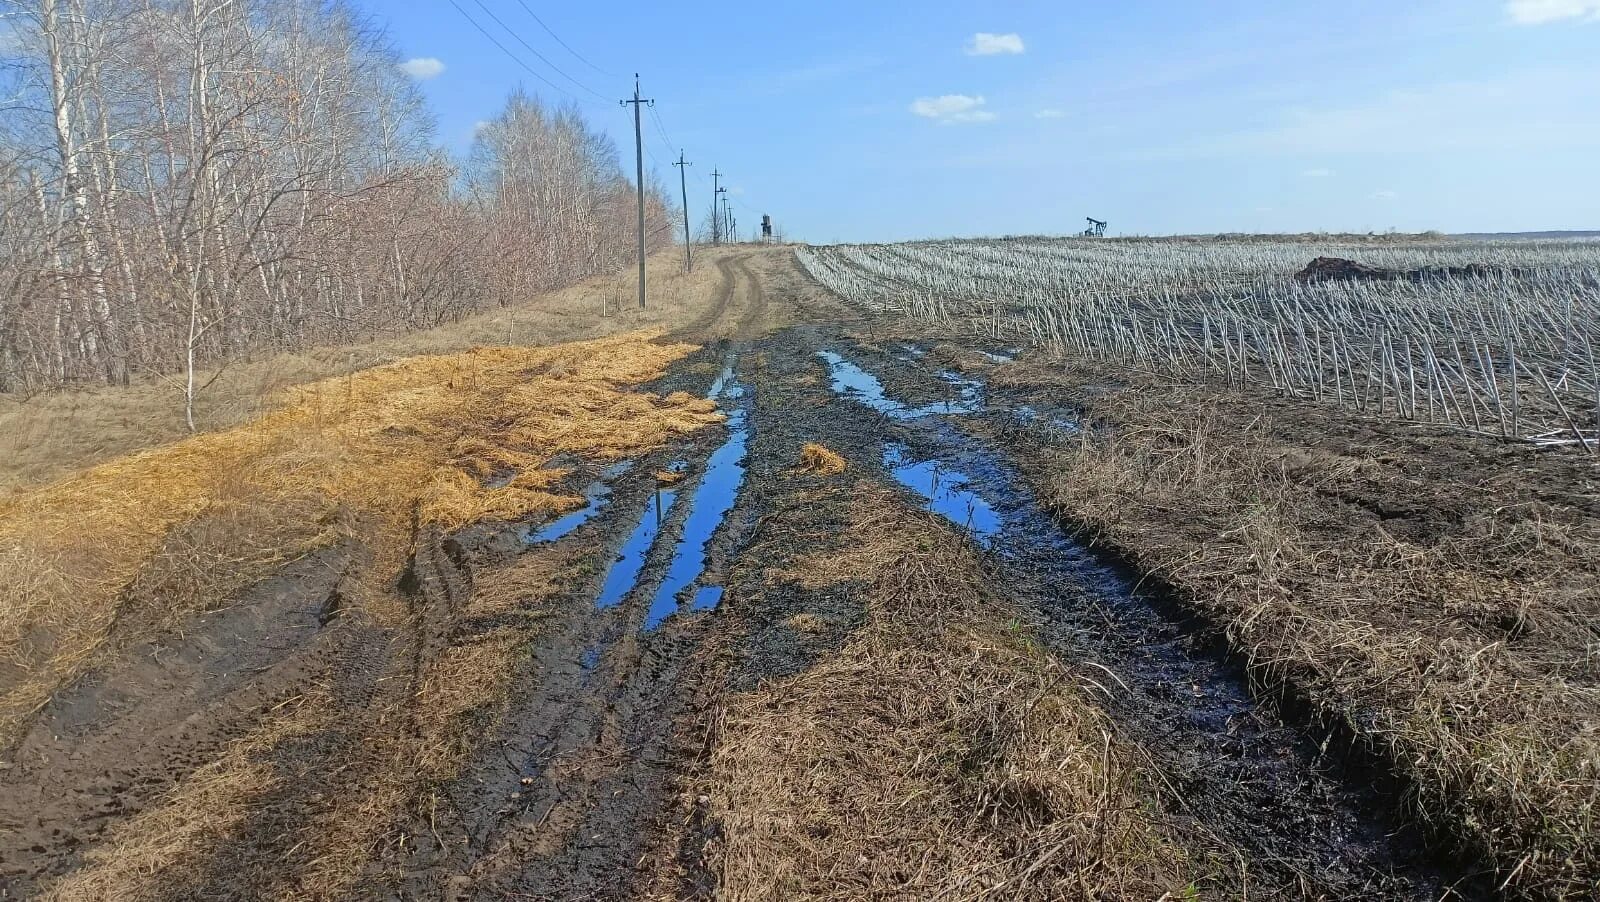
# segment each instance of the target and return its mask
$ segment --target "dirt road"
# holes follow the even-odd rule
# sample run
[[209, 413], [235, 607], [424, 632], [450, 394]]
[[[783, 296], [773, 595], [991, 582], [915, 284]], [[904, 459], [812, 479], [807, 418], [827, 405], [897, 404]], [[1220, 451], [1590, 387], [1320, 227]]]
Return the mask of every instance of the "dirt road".
[[[711, 398], [727, 422], [619, 465], [573, 459], [567, 481], [588, 503], [562, 518], [478, 524], [446, 534], [418, 525], [398, 591], [407, 608], [400, 622], [376, 622], [353, 603], [344, 577], [368, 551], [339, 545], [299, 560], [218, 609], [120, 655], [46, 704], [0, 770], [0, 883], [5, 897], [539, 899], [671, 897], [1103, 897], [1097, 886], [1281, 898], [1434, 898], [1484, 889], [1402, 816], [1404, 786], [1337, 752], [1337, 738], [1288, 706], [1260, 702], [1216, 633], [1124, 566], [1079, 542], [1040, 505], [1016, 456], [1086, 428], [1070, 409], [1047, 409], [988, 380], [1015, 352], [979, 342], [884, 340], [881, 323], [845, 307], [809, 282], [784, 248], [721, 257], [713, 302], [673, 339], [704, 345], [643, 390]], [[959, 714], [983, 703], [1006, 706], [927, 739], [903, 725], [854, 750], [773, 739], [811, 710], [863, 689], [861, 723], [925, 725], [910, 709], [922, 694]], [[972, 674], [897, 695], [888, 658], [916, 644], [953, 643], [976, 662], [1017, 661], [1018, 676], [972, 698]], [[845, 771], [881, 767], [920, 782], [893, 807], [851, 815], [855, 800], [827, 795]], [[1081, 718], [1089, 751], [1078, 769], [1068, 739], [1007, 734], [997, 711], [1035, 719], [1047, 699], [1063, 719]], [[859, 836], [881, 831], [877, 850], [895, 849], [937, 817], [950, 824], [901, 863], [854, 853]], [[761, 794], [783, 791], [819, 808], [763, 814]], [[813, 443], [844, 457], [842, 473], [803, 465]], [[1024, 739], [1051, 774], [1019, 778]], [[763, 864], [760, 838], [776, 838], [793, 860]], [[841, 672], [881, 632], [889, 652]], [[876, 558], [862, 552], [889, 532], [902, 544]], [[1081, 803], [1066, 789], [1095, 778]]]

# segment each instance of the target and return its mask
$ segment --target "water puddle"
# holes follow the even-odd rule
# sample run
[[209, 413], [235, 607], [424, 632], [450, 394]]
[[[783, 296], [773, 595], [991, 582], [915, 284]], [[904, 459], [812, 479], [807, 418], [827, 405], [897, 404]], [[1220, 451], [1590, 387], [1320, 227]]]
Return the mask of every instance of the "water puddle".
[[523, 541], [530, 545], [551, 543], [563, 538], [598, 515], [609, 503], [612, 493], [612, 482], [631, 468], [632, 461], [625, 460], [607, 466], [601, 473], [600, 478], [588, 485], [582, 492], [586, 503], [581, 507], [535, 529], [531, 528], [524, 532]]
[[730, 354], [725, 360], [724, 367], [710, 387], [706, 396], [708, 400], [717, 400], [722, 396], [729, 386], [735, 384], [734, 368], [736, 361], [735, 355]]
[[1063, 435], [1075, 435], [1083, 431], [1082, 421], [1076, 417], [1042, 413], [1030, 405], [1019, 405], [1011, 410], [1011, 417], [1027, 425]]
[[906, 363], [914, 363], [922, 359], [928, 353], [927, 349], [921, 347], [914, 344], [904, 343], [897, 346], [900, 350], [892, 355], [897, 359]]
[[964, 529], [983, 547], [989, 548], [1002, 526], [1001, 520], [993, 507], [976, 493], [964, 487], [971, 481], [969, 476], [937, 460], [914, 462], [908, 461], [908, 449], [904, 445], [892, 443], [885, 446], [883, 457], [884, 465], [896, 481], [920, 494], [927, 502], [926, 507]]
[[986, 359], [993, 363], [1001, 364], [1014, 362], [1016, 358], [1022, 351], [1017, 348], [1009, 348], [999, 352], [993, 352], [981, 350], [977, 352]]
[[703, 611], [713, 609], [719, 604], [724, 594], [724, 588], [720, 586], [706, 586], [697, 590], [691, 601], [690, 608], [695, 611]]
[[650, 551], [654, 546], [666, 519], [677, 499], [677, 490], [663, 489], [656, 492], [634, 528], [608, 573], [596, 601], [597, 608], [606, 609], [619, 604], [636, 586]]
[[875, 375], [832, 351], [821, 351], [817, 354], [828, 363], [830, 371], [830, 388], [837, 394], [848, 397], [896, 420], [912, 420], [934, 415], [955, 415], [976, 413], [983, 408], [982, 384], [949, 371], [941, 371], [937, 376], [950, 387], [952, 397], [945, 401], [914, 407], [909, 406], [888, 396], [882, 383]]
[[[706, 566], [708, 544], [733, 507], [744, 479], [749, 436], [748, 409], [743, 404], [730, 411], [727, 423], [729, 438], [710, 455], [705, 472], [689, 500], [690, 507], [684, 521], [683, 530], [666, 573], [652, 600], [645, 622], [646, 630], [654, 629], [677, 609], [679, 594], [699, 579]], [[705, 587], [695, 597], [695, 609], [714, 606], [722, 595], [719, 587]], [[746, 395], [743, 386], [730, 380], [723, 390], [724, 396], [736, 402]], [[716, 588], [714, 595], [707, 592], [707, 588]]]

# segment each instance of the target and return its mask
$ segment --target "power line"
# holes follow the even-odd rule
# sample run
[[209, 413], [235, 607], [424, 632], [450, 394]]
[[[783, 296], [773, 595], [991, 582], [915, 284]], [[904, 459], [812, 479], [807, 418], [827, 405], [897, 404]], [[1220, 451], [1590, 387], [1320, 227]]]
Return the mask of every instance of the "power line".
[[600, 74], [609, 77], [616, 77], [616, 74], [601, 68], [590, 61], [564, 42], [528, 5], [524, 0], [516, 0], [527, 13], [537, 23], [559, 44], [575, 57]]
[[482, 0], [473, 0], [495, 23], [500, 25], [508, 34], [537, 58], [570, 82], [599, 99], [606, 100], [607, 98], [571, 76], [541, 54], [529, 44], [514, 30], [507, 25], [486, 6]]
[[730, 196], [732, 196], [735, 203], [744, 208], [753, 214], [761, 215], [761, 211], [746, 203], [737, 195], [731, 192], [730, 191]]
[[451, 6], [455, 8], [460, 14], [492, 43], [520, 66], [549, 87], [576, 102], [585, 102], [579, 98], [552, 82], [530, 66], [520, 57], [514, 53], [467, 13], [455, 0], [448, 0]]
[[680, 146], [671, 140], [667, 132], [656, 108], [652, 107], [651, 114], [653, 122], [660, 136], [669, 152], [674, 146]]

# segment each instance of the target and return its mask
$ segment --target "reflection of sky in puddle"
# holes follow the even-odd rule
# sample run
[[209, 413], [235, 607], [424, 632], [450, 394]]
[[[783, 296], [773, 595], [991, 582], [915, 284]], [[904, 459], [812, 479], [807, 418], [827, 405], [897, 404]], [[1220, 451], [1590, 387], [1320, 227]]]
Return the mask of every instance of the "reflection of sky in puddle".
[[828, 362], [831, 378], [830, 389], [836, 393], [847, 396], [894, 419], [909, 420], [937, 414], [971, 414], [982, 408], [981, 384], [948, 371], [940, 371], [939, 378], [956, 390], [957, 397], [941, 402], [915, 407], [910, 407], [888, 396], [880, 380], [870, 372], [834, 352], [821, 350], [818, 355]]
[[[697, 580], [705, 568], [709, 541], [734, 505], [745, 474], [745, 463], [749, 434], [746, 409], [731, 411], [727, 424], [730, 436], [710, 455], [705, 473], [693, 493], [681, 536], [666, 574], [653, 599], [645, 623], [646, 629], [653, 629], [676, 610], [678, 594]], [[725, 387], [723, 394], [730, 398], [743, 397], [743, 387], [734, 382]]]
[[993, 363], [1007, 363], [1014, 362], [1016, 356], [1020, 353], [1020, 349], [1006, 349], [1002, 352], [994, 352], [979, 350], [978, 353]]
[[979, 543], [987, 548], [1001, 528], [1001, 521], [995, 509], [974, 492], [963, 487], [971, 481], [968, 476], [936, 460], [908, 462], [906, 446], [895, 443], [885, 445], [884, 464], [896, 481], [920, 494], [927, 502], [927, 508], [970, 532]]
[[600, 478], [585, 488], [583, 494], [586, 501], [585, 505], [538, 528], [524, 533], [524, 541], [529, 544], [542, 544], [556, 541], [566, 536], [597, 515], [609, 502], [612, 493], [611, 482], [624, 473], [632, 466], [632, 461], [621, 461], [604, 468]]
[[597, 607], [603, 609], [615, 606], [636, 586], [646, 560], [677, 497], [676, 490], [662, 490], [655, 493], [623, 547], [618, 558], [609, 571], [596, 602]]
[[922, 358], [927, 354], [927, 350], [916, 345], [912, 344], [902, 344], [898, 347], [902, 350], [892, 355], [897, 359], [906, 363], [914, 363]]
[[724, 593], [724, 588], [720, 586], [706, 586], [697, 590], [691, 602], [691, 610], [702, 611], [715, 608], [720, 602]]
[[723, 394], [725, 387], [734, 380], [734, 360], [730, 356], [723, 369], [713, 382], [707, 393], [707, 400], [717, 400]]
[[1021, 422], [1054, 430], [1067, 434], [1076, 434], [1082, 430], [1082, 423], [1077, 418], [1042, 414], [1031, 405], [1019, 405], [1012, 410], [1012, 416]]

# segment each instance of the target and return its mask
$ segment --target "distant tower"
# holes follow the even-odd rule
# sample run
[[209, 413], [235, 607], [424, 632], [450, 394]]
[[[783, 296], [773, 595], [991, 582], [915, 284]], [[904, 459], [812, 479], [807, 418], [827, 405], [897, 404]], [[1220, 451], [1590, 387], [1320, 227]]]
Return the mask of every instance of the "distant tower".
[[773, 232], [771, 219], [770, 215], [762, 215], [761, 227], [762, 237], [763, 241], [770, 242], [773, 238]]

